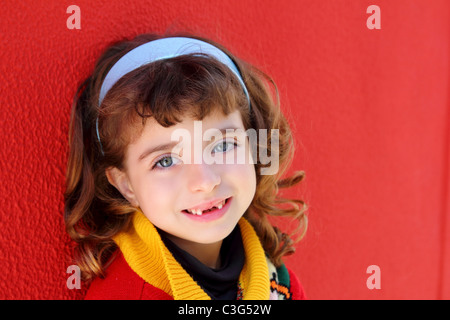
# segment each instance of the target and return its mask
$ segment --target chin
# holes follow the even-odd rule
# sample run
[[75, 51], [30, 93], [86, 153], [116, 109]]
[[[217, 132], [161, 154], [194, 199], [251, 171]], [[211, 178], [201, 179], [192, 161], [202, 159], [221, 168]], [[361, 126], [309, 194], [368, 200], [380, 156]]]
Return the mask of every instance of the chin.
[[237, 222], [236, 224], [232, 224], [227, 226], [225, 226], [218, 228], [213, 228], [203, 232], [199, 231], [195, 237], [193, 237], [191, 241], [202, 244], [209, 244], [216, 243], [223, 240], [228, 236], [229, 236], [236, 226]]

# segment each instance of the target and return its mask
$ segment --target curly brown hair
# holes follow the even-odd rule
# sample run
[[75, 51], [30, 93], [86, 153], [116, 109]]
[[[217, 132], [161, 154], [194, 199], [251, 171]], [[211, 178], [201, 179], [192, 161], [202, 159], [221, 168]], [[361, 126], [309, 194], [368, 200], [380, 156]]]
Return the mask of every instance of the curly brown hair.
[[[244, 215], [254, 227], [268, 256], [276, 266], [281, 265], [283, 256], [294, 253], [294, 240], [302, 239], [307, 227], [306, 205], [302, 200], [280, 198], [278, 189], [294, 186], [304, 178], [304, 171], [299, 171], [287, 178], [281, 178], [289, 166], [293, 155], [293, 139], [289, 125], [280, 109], [277, 87], [271, 78], [260, 70], [237, 58], [221, 45], [205, 38], [183, 34], [175, 36], [187, 36], [208, 42], [221, 49], [232, 59], [239, 69], [250, 96], [251, 109], [239, 82], [228, 68], [211, 57], [199, 55], [186, 55], [147, 64], [125, 75], [113, 86], [99, 107], [98, 100], [101, 84], [109, 69], [124, 55], [141, 44], [167, 36], [144, 34], [129, 40], [120, 41], [110, 46], [99, 58], [92, 74], [79, 87], [73, 102], [69, 133], [69, 153], [66, 183], [64, 220], [68, 234], [76, 242], [75, 259], [86, 281], [98, 276], [103, 277], [117, 247], [112, 238], [130, 226], [132, 215], [136, 210], [107, 179], [105, 172], [107, 168], [114, 167], [122, 169], [127, 146], [141, 131], [148, 117], [153, 117], [161, 126], [168, 127], [180, 122], [188, 114], [200, 121], [211, 112], [218, 109], [226, 115], [238, 108], [240, 112], [246, 129], [279, 129], [279, 171], [272, 175], [263, 175], [260, 170], [266, 166], [258, 161], [255, 165], [256, 175], [256, 192], [252, 202]], [[282, 232], [269, 221], [270, 216], [292, 217], [297, 226], [291, 236]], [[97, 118], [101, 145], [97, 139], [96, 126]], [[270, 149], [271, 140], [269, 136], [265, 147]]]

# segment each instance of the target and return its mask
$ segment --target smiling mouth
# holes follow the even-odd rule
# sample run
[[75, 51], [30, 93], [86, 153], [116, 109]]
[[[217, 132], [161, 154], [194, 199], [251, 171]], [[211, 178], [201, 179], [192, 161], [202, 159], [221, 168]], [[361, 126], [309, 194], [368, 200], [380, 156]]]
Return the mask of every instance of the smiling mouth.
[[186, 209], [182, 211], [182, 212], [195, 215], [201, 216], [201, 215], [209, 213], [215, 210], [220, 210], [228, 202], [230, 198], [228, 198], [221, 201], [220, 201], [209, 208], [204, 210], [198, 209]]

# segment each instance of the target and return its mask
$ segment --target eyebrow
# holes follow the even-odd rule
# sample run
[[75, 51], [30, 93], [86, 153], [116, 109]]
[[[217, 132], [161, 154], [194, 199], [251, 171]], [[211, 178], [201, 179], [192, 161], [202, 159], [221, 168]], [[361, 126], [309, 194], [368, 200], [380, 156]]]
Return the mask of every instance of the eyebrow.
[[148, 149], [142, 153], [139, 157], [138, 161], [142, 161], [143, 160], [153, 153], [160, 151], [171, 149], [176, 146], [179, 142], [180, 141], [174, 141], [172, 142], [155, 146]]
[[[172, 149], [178, 144], [181, 142], [179, 141], [171, 141], [170, 143], [160, 144], [162, 145], [157, 145], [148, 149], [141, 154], [138, 159], [138, 161], [142, 161], [143, 160], [152, 154], [156, 152]], [[229, 127], [227, 128], [216, 129], [226, 136], [227, 130], [243, 130], [245, 129], [234, 127]], [[203, 135], [202, 137], [202, 143], [203, 141]]]

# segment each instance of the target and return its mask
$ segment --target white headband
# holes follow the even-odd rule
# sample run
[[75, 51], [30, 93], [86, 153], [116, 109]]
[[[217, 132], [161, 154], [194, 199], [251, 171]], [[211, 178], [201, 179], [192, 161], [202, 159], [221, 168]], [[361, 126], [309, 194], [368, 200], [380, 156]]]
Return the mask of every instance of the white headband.
[[[118, 60], [109, 71], [104, 80], [100, 91], [99, 100], [99, 107], [108, 92], [119, 79], [130, 72], [144, 65], [160, 60], [167, 59], [183, 55], [192, 54], [208, 54], [227, 66], [236, 76], [241, 84], [250, 106], [250, 97], [241, 75], [231, 58], [220, 49], [206, 42], [192, 38], [180, 37], [170, 37], [152, 41], [144, 44], [130, 51]], [[98, 140], [102, 149], [98, 128], [98, 117], [96, 123], [96, 131]]]

